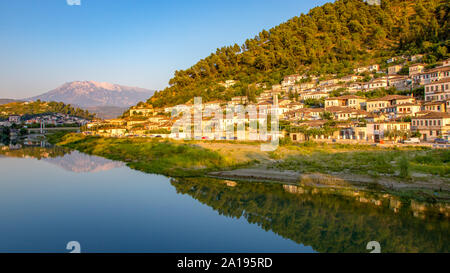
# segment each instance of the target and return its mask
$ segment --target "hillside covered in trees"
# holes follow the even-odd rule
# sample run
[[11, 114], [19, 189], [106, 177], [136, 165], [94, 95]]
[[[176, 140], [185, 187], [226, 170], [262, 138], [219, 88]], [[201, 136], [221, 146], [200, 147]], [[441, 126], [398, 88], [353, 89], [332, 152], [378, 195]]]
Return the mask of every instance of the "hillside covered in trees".
[[[263, 83], [268, 87], [280, 82], [284, 76], [295, 73], [304, 73], [312, 75], [345, 75], [352, 74], [355, 67], [384, 61], [391, 57], [403, 54], [425, 54], [423, 62], [433, 65], [438, 61], [448, 57], [449, 41], [449, 1], [443, 0], [383, 0], [381, 6], [369, 5], [361, 0], [338, 0], [313, 9], [307, 14], [302, 14], [269, 30], [263, 30], [255, 38], [246, 40], [244, 44], [223, 47], [188, 69], [176, 71], [174, 76], [169, 82], [169, 87], [154, 94], [147, 102], [155, 107], [159, 107], [185, 103], [195, 96], [202, 96], [205, 102], [218, 99], [227, 100], [234, 96], [247, 95], [250, 99], [262, 91], [255, 83]], [[228, 89], [219, 84], [227, 80], [234, 80], [238, 83]]]
[[55, 113], [66, 114], [77, 117], [88, 119], [93, 119], [94, 115], [85, 110], [78, 108], [72, 106], [61, 102], [43, 102], [39, 100], [32, 102], [14, 102], [8, 104], [0, 105], [0, 119], [5, 119], [11, 115], [21, 115], [23, 119], [27, 119], [39, 115]]

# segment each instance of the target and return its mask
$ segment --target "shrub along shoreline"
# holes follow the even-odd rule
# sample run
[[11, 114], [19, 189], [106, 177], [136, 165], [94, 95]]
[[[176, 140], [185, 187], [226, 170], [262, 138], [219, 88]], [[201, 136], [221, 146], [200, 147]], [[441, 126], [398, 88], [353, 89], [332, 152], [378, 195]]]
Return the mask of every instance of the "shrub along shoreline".
[[[190, 141], [175, 141], [158, 139], [138, 138], [103, 138], [71, 133], [49, 136], [52, 143], [86, 153], [124, 162], [131, 168], [149, 173], [154, 173], [174, 177], [203, 177], [219, 171], [230, 171], [230, 179], [234, 178], [233, 170], [245, 168], [272, 170], [280, 173], [280, 182], [284, 180], [281, 176], [283, 171], [292, 171], [304, 175], [320, 173], [355, 182], [359, 180], [386, 186], [386, 181], [392, 185], [399, 184], [391, 188], [400, 189], [409, 185], [413, 188], [432, 188], [447, 191], [450, 187], [450, 150], [434, 150], [423, 147], [413, 148], [409, 147], [401, 148], [381, 148], [365, 145], [351, 145], [306, 143], [295, 145], [289, 144], [281, 146], [274, 152], [261, 152], [255, 144], [212, 143], [206, 144], [202, 142]], [[239, 158], [233, 156], [236, 148], [242, 151]], [[258, 152], [259, 158], [255, 161], [254, 156], [242, 157], [243, 154], [253, 155]]]
[[235, 166], [233, 163], [222, 156], [217, 152], [208, 150], [193, 144], [186, 143], [177, 143], [156, 139], [132, 138], [134, 139], [114, 138], [108, 138], [88, 136], [84, 136], [80, 134], [69, 134], [62, 136], [55, 137], [50, 141], [54, 144], [77, 150], [84, 153], [104, 157], [112, 160], [123, 161], [131, 168], [149, 173], [161, 174], [172, 177], [195, 177], [202, 176], [212, 171]]

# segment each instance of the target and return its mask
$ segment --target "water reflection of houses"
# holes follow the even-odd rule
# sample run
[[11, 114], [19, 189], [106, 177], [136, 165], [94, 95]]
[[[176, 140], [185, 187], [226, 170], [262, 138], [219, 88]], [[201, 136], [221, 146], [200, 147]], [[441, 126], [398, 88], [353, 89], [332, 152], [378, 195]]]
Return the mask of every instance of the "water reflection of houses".
[[445, 205], [438, 205], [432, 204], [431, 207], [436, 208], [439, 215], [428, 215], [429, 208], [428, 204], [423, 205], [411, 204], [389, 194], [368, 192], [360, 190], [348, 190], [312, 187], [296, 185], [283, 185], [275, 183], [239, 183], [234, 187], [228, 187], [224, 181], [206, 178], [171, 179], [171, 183], [179, 194], [186, 194], [207, 205], [222, 215], [238, 219], [242, 217], [252, 224], [256, 224], [266, 231], [272, 231], [299, 244], [311, 246], [318, 252], [366, 252], [366, 245], [368, 241], [377, 240], [383, 245], [383, 252], [448, 252], [448, 227], [447, 220], [442, 217], [450, 208]]
[[448, 218], [450, 217], [450, 205], [445, 203], [437, 203], [433, 204], [414, 200], [410, 200], [410, 202], [403, 202], [400, 198], [390, 194], [354, 189], [347, 189], [307, 187], [292, 185], [283, 185], [283, 189], [287, 192], [294, 194], [337, 194], [343, 196], [351, 197], [358, 202], [371, 205], [375, 207], [386, 207], [392, 210], [396, 213], [399, 213], [402, 207], [406, 210], [410, 210], [413, 216], [424, 219], [429, 214], [438, 214]]

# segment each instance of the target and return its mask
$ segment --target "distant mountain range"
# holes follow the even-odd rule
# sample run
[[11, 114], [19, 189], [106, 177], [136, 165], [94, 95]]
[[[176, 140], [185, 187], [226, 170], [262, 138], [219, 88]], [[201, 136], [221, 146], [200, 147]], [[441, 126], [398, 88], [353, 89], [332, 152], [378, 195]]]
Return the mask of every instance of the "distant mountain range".
[[9, 99], [0, 99], [0, 105], [7, 104], [15, 102], [19, 102], [21, 100]]
[[123, 113], [128, 107], [135, 105], [141, 101], [145, 101], [153, 95], [154, 91], [136, 87], [131, 87], [108, 83], [103, 83], [92, 81], [76, 81], [66, 83], [55, 89], [38, 96], [25, 99], [35, 101], [35, 100], [63, 102], [69, 104], [91, 111], [101, 117], [112, 118]]
[[97, 118], [108, 119], [113, 119], [118, 117], [122, 115], [129, 107], [108, 106], [91, 106], [89, 107], [84, 107], [84, 109], [89, 111], [91, 113], [95, 113]]

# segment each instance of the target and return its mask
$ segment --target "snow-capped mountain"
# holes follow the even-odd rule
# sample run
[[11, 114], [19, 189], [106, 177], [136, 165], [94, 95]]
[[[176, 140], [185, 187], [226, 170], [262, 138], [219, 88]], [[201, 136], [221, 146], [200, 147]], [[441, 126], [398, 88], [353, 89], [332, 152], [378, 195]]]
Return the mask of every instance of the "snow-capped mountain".
[[141, 101], [145, 101], [153, 95], [154, 91], [141, 88], [124, 86], [108, 83], [104, 83], [92, 81], [76, 81], [66, 83], [55, 89], [38, 96], [27, 99], [29, 100], [54, 101], [78, 106], [83, 108], [88, 107], [108, 106], [123, 107], [129, 107], [135, 105]]

